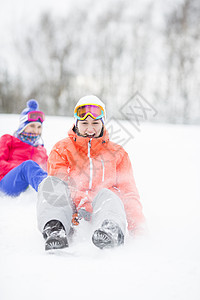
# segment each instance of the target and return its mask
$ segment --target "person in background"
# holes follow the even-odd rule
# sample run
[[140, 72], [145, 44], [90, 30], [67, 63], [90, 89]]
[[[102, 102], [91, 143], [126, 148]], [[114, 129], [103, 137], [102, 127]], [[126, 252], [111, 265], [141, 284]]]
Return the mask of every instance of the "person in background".
[[123, 244], [128, 225], [128, 230], [131, 235], [135, 236], [143, 231], [145, 227], [145, 219], [143, 214], [138, 192], [133, 175], [131, 163], [128, 154], [121, 146], [110, 141], [105, 125], [106, 112], [104, 103], [96, 96], [91, 95], [81, 98], [78, 102], [74, 111], [75, 123], [68, 133], [68, 137], [56, 143], [51, 152], [48, 159], [48, 177], [41, 183], [38, 193], [37, 215], [38, 219], [38, 226], [45, 239], [45, 250], [65, 248], [68, 247], [72, 224], [77, 226], [82, 218], [90, 222], [93, 230], [92, 241], [100, 249], [118, 246]]
[[20, 193], [25, 191], [30, 184], [37, 192], [38, 186], [47, 175], [47, 161], [48, 157], [41, 138], [42, 131], [42, 127], [45, 116], [43, 112], [39, 110], [39, 106], [37, 100], [32, 99], [27, 102], [27, 107], [20, 113], [20, 122], [19, 127], [13, 135], [5, 134], [0, 139], [0, 191], [11, 196], [18, 196]]

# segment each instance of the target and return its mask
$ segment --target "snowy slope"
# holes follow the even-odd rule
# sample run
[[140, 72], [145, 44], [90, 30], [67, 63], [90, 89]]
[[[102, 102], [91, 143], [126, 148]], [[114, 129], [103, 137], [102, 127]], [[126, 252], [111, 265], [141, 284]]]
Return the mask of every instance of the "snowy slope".
[[[120, 297], [139, 300], [200, 299], [200, 244], [199, 240], [200, 226], [200, 190], [199, 186], [200, 170], [200, 144], [199, 140], [200, 132], [200, 127], [151, 124], [146, 123], [141, 126], [141, 133], [137, 133], [134, 139], [128, 142], [125, 147], [129, 153], [133, 164], [135, 178], [137, 183], [149, 228], [149, 236], [131, 242], [128, 238], [124, 247], [112, 250], [101, 251], [93, 246], [89, 235], [85, 234], [88, 224], [82, 224], [73, 245], [63, 254], [54, 255], [45, 253], [43, 240], [37, 228], [35, 207], [37, 199], [35, 191], [30, 188], [24, 193], [15, 198], [0, 196], [0, 300], [27, 299], [120, 299]], [[65, 136], [73, 119], [57, 117], [47, 117], [44, 133], [44, 138], [46, 146], [49, 152], [55, 142]], [[0, 135], [13, 132], [19, 123], [16, 115], [0, 115]], [[123, 123], [130, 131], [134, 130], [128, 122]]]

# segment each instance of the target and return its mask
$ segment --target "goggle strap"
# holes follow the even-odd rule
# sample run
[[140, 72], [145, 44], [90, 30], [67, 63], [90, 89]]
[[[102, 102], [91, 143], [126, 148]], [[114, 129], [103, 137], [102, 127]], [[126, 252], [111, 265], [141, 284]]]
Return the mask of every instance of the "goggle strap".
[[20, 122], [24, 122], [28, 120], [28, 115], [23, 115], [25, 116], [20, 117]]
[[89, 116], [90, 116], [94, 119], [96, 120], [99, 119], [103, 118], [103, 115], [102, 115], [95, 117], [89, 112], [88, 113], [87, 112], [83, 118], [77, 116], [78, 119], [83, 121], [84, 120]]

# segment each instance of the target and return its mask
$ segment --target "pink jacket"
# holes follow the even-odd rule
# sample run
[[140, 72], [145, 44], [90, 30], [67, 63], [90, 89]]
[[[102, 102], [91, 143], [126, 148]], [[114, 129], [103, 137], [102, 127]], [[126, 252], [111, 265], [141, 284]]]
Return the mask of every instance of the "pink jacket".
[[47, 169], [47, 161], [48, 157], [47, 156], [46, 149], [42, 146], [41, 145], [36, 147], [30, 145], [26, 143], [15, 137], [8, 134], [4, 134], [0, 139], [0, 180], [10, 171], [14, 168], [21, 164], [23, 162], [27, 160], [32, 160], [36, 162], [45, 170]]

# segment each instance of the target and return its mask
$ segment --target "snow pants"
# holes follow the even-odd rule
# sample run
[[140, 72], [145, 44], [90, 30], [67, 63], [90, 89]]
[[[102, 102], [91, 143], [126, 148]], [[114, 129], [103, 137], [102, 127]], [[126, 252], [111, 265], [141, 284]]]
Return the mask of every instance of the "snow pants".
[[36, 191], [38, 190], [38, 186], [41, 182], [43, 179], [47, 177], [47, 172], [44, 171], [37, 163], [32, 160], [27, 160], [18, 166], [14, 168], [4, 176], [0, 182], [0, 191], [8, 195], [14, 196], [18, 196], [21, 192], [25, 191], [28, 187], [30, 184]]
[[[67, 235], [69, 232], [71, 227], [71, 223], [73, 211], [73, 206], [71, 198], [69, 189], [67, 183], [56, 177], [52, 176], [48, 176], [40, 185], [38, 191], [37, 215], [38, 225], [39, 230], [42, 232], [44, 227], [48, 221], [53, 220], [57, 220], [61, 222], [65, 228]], [[117, 223], [120, 227], [124, 235], [125, 235], [127, 225], [126, 216], [123, 204], [120, 198], [114, 193], [108, 189], [104, 188], [98, 192], [92, 202], [93, 210], [91, 221], [91, 225], [93, 226], [94, 230], [100, 228], [104, 220], [108, 219], [113, 221]]]

